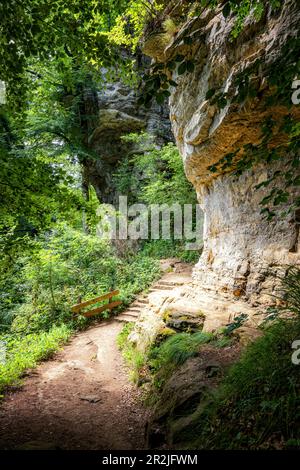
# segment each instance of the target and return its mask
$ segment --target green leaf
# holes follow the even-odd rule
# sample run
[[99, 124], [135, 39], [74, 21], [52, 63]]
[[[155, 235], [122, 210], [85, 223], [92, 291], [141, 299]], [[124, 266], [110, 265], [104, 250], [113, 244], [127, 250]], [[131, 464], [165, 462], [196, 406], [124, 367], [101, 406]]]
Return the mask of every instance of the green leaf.
[[169, 63], [168, 61], [166, 65], [169, 71], [170, 69], [171, 71], [176, 69], [176, 62], [174, 61], [170, 61]]
[[177, 62], [181, 62], [184, 61], [185, 57], [183, 55], [179, 54], [175, 57], [175, 61]]
[[156, 98], [156, 102], [161, 105], [162, 104], [164, 103], [165, 97], [165, 93], [167, 92], [162, 92], [164, 93], [158, 93], [155, 98]]
[[190, 36], [186, 36], [185, 38], [184, 36], [184, 44], [188, 45], [192, 45], [193, 44], [193, 40]]
[[227, 99], [223, 96], [221, 96], [218, 100], [217, 102], [220, 109], [223, 109], [227, 104]]
[[183, 75], [187, 70], [187, 63], [185, 62], [183, 62], [179, 65], [178, 70], [178, 75]]
[[229, 16], [231, 9], [230, 3], [228, 1], [228, 4], [227, 2], [223, 8], [222, 12], [224, 17], [227, 18]]
[[195, 70], [195, 66], [194, 62], [189, 60], [189, 61], [186, 62], [186, 70], [191, 73]]
[[213, 97], [216, 91], [216, 89], [214, 88], [212, 88], [208, 90], [205, 97], [206, 99], [207, 100], [208, 100]]

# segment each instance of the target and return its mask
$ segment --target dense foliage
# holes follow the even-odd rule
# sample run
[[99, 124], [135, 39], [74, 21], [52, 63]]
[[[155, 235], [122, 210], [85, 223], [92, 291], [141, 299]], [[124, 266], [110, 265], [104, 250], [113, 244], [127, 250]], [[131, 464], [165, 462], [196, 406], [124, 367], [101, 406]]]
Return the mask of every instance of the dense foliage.
[[[26, 42], [27, 29], [19, 28], [13, 41], [22, 45], [20, 65], [22, 71], [16, 76], [12, 67], [0, 71], [0, 77], [6, 81], [8, 102], [1, 105], [0, 151], [1, 159], [0, 247], [2, 258], [0, 273], [0, 339], [7, 347], [6, 363], [0, 366], [0, 388], [4, 387], [17, 379], [23, 371], [56, 349], [76, 329], [88, 323], [84, 317], [73, 318], [69, 309], [79, 296], [88, 299], [115, 287], [120, 289], [123, 308], [160, 274], [157, 259], [165, 254], [167, 250], [150, 250], [137, 254], [124, 247], [122, 253], [106, 240], [99, 239], [96, 235], [98, 201], [84, 174], [85, 158], [99, 158], [89, 146], [89, 139], [93, 131], [97, 111], [93, 106], [96, 92], [103, 84], [103, 74], [99, 74], [91, 57], [86, 54], [91, 39], [97, 41], [103, 55], [99, 59], [102, 65], [110, 64], [100, 41], [86, 23], [92, 14], [102, 34], [113, 24], [116, 10], [112, 10], [110, 3], [121, 8], [121, 2], [102, 2], [108, 8], [100, 18], [96, 10], [101, 3], [95, 2], [95, 10], [78, 12], [74, 34], [82, 23], [82, 44], [70, 34], [70, 43], [60, 48], [60, 39], [64, 45], [72, 13], [78, 2], [66, 3], [65, 18], [56, 22], [56, 12], [50, 9], [63, 6], [63, 2], [55, 2], [43, 11], [43, 2], [24, 4], [24, 11], [18, 10], [18, 15], [25, 14], [24, 24], [31, 21], [53, 26], [52, 22], [65, 31], [62, 37], [57, 37], [56, 42], [47, 41], [47, 29], [41, 32], [41, 49], [37, 44], [39, 40], [34, 34], [35, 28]], [[16, 78], [28, 100], [20, 93], [22, 108], [12, 106], [14, 98], [12, 92]], [[174, 179], [183, 180], [183, 172], [176, 153], [177, 162], [172, 171]], [[13, 20], [9, 13], [5, 18], [7, 24]], [[16, 14], [15, 6], [12, 2], [11, 15]], [[168, 251], [174, 255], [174, 247], [172, 243]], [[9, 51], [2, 49], [3, 59]], [[97, 54], [93, 47], [89, 52]], [[132, 171], [128, 168], [127, 179]], [[92, 97], [88, 103], [86, 95]]]
[[109, 65], [113, 60], [114, 51], [109, 47], [104, 32], [109, 30], [113, 25], [117, 15], [123, 10], [127, 3], [122, 0], [74, 0], [70, 1], [62, 0], [16, 0], [8, 2], [1, 2], [0, 9], [0, 78], [6, 83], [8, 95], [14, 103], [9, 103], [16, 105], [16, 100], [21, 107], [25, 92], [29, 85], [26, 73], [31, 66], [32, 59], [50, 62], [56, 60], [58, 66], [64, 66], [65, 61], [70, 57], [74, 58], [77, 64], [94, 63], [100, 65]]
[[161, 149], [156, 148], [151, 140], [151, 136], [142, 135], [129, 135], [123, 139], [139, 142], [139, 154], [134, 155], [121, 161], [117, 168], [114, 176], [117, 189], [119, 193], [128, 195], [129, 201], [131, 203], [139, 202], [147, 204], [171, 204], [176, 201], [181, 204], [196, 204], [197, 201], [195, 192], [191, 184], [187, 180], [184, 171], [182, 160], [176, 146], [172, 143], [167, 144]]

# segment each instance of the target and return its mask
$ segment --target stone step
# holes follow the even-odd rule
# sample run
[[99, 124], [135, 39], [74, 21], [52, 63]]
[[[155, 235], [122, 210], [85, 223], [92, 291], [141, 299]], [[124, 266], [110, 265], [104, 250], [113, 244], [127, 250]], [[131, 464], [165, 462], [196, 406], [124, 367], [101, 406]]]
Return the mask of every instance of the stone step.
[[136, 299], [134, 303], [136, 302], [142, 304], [146, 305], [147, 304], [149, 303], [149, 299], [147, 298], [138, 298], [140, 299]]
[[172, 274], [166, 277], [164, 277], [158, 280], [158, 282], [167, 282], [184, 283], [190, 281], [192, 278], [192, 274], [179, 273], [177, 274]]
[[135, 311], [130, 311], [132, 310], [128, 309], [122, 312], [121, 313], [121, 314], [125, 314], [136, 318], [140, 315], [140, 310], [139, 312]]
[[119, 322], [121, 322], [134, 323], [137, 319], [137, 317], [127, 316], [129, 315], [123, 314], [119, 314], [115, 319]]
[[132, 306], [131, 306], [125, 311], [135, 312], [139, 313], [141, 312], [141, 308], [136, 307], [138, 306], [133, 306], [133, 303]]
[[146, 303], [142, 303], [138, 301], [134, 301], [131, 305], [133, 307], [129, 307], [132, 308], [142, 310], [144, 307], [145, 309], [146, 304], [150, 303], [149, 302], [149, 301]]
[[176, 286], [180, 286], [184, 283], [180, 281], [173, 281], [169, 280], [171, 281], [160, 281], [155, 285], [160, 286], [168, 286], [172, 287]]
[[172, 288], [172, 286], [158, 286], [156, 285], [152, 287], [149, 290], [150, 294], [151, 292], [155, 292], [165, 290], [171, 290]]

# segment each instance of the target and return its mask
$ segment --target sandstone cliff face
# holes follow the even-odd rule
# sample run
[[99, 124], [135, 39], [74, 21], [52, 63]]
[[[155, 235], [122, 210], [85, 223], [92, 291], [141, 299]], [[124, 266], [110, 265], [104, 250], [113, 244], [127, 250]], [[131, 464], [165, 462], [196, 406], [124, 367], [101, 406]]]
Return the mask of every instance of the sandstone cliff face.
[[120, 82], [104, 84], [103, 89], [97, 93], [97, 116], [93, 131], [89, 137], [88, 145], [97, 155], [97, 159], [88, 159], [85, 164], [86, 176], [87, 180], [93, 185], [95, 189], [100, 201], [107, 203], [115, 203], [116, 191], [112, 183], [112, 177], [115, 172], [117, 162], [134, 152], [137, 148], [133, 144], [122, 141], [122, 136], [132, 133], [137, 133], [144, 131], [153, 136], [156, 144], [161, 147], [163, 144], [173, 140], [169, 118], [169, 110], [167, 105], [161, 106], [154, 103], [150, 110], [137, 105], [138, 97], [136, 91]]
[[[286, 264], [300, 264], [297, 221], [292, 215], [284, 219], [279, 217], [269, 222], [262, 219], [260, 202], [265, 193], [254, 188], [270, 174], [270, 167], [261, 165], [237, 177], [229, 174], [212, 173], [207, 169], [227, 154], [248, 143], [257, 144], [261, 139], [261, 124], [265, 117], [270, 116], [279, 122], [287, 110], [281, 106], [267, 107], [264, 99], [270, 89], [266, 78], [266, 69], [277, 60], [281, 53], [282, 47], [292, 37], [297, 37], [299, 30], [300, 10], [298, 0], [286, 0], [280, 12], [267, 15], [257, 23], [250, 19], [238, 39], [232, 42], [231, 34], [233, 19], [224, 19], [221, 10], [213, 13], [207, 10], [199, 17], [188, 20], [168, 46], [159, 54], [166, 61], [179, 54], [192, 58], [195, 64], [195, 70], [182, 76], [172, 75], [178, 84], [170, 99], [170, 114], [173, 132], [184, 162], [187, 177], [193, 183], [205, 215], [204, 230], [204, 251], [194, 270], [194, 280], [197, 285], [208, 289], [231, 293], [242, 297], [253, 305], [274, 302], [270, 294], [274, 293], [275, 280], [270, 274], [277, 274]], [[263, 59], [254, 79], [258, 95], [238, 105], [231, 99], [236, 93], [235, 79], [242, 72], [247, 72], [257, 59]], [[210, 88], [226, 94], [229, 98], [225, 107], [221, 109], [205, 97]], [[187, 33], [193, 40], [191, 45], [184, 44], [183, 38]], [[274, 144], [281, 139], [279, 135], [274, 139]], [[277, 163], [279, 171], [283, 166]], [[292, 109], [292, 114], [300, 111]]]

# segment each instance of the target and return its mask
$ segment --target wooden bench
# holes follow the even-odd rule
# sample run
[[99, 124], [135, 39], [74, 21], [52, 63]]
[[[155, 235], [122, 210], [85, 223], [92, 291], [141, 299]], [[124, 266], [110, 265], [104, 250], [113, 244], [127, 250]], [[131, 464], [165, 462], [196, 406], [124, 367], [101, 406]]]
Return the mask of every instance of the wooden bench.
[[[98, 314], [107, 310], [111, 310], [116, 307], [123, 303], [119, 300], [113, 301], [113, 297], [119, 295], [119, 290], [112, 291], [92, 299], [87, 301], [82, 302], [80, 297], [77, 301], [79, 302], [71, 307], [73, 314], [80, 314], [87, 318]], [[102, 301], [108, 299], [108, 303], [90, 310], [82, 312], [84, 308], [94, 304]]]

